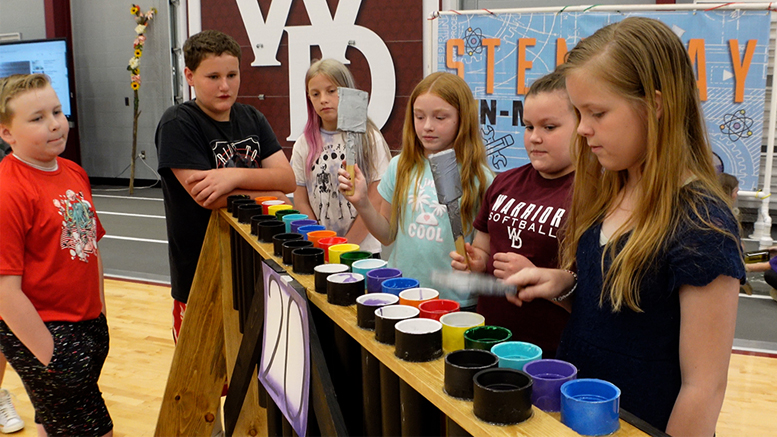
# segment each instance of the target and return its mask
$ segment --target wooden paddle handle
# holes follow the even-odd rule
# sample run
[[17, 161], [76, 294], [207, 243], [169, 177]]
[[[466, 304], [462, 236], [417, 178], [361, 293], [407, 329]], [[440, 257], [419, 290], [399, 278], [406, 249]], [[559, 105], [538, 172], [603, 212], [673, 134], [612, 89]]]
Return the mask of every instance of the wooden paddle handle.
[[354, 165], [352, 164], [346, 164], [346, 169], [349, 175], [350, 180], [352, 184], [352, 188], [344, 193], [346, 194], [344, 195], [351, 196], [354, 194], [355, 190], [355, 172]]
[[456, 240], [455, 242], [456, 252], [465, 258], [465, 262], [469, 267], [469, 261], [465, 247], [465, 241], [463, 236], [459, 236]]

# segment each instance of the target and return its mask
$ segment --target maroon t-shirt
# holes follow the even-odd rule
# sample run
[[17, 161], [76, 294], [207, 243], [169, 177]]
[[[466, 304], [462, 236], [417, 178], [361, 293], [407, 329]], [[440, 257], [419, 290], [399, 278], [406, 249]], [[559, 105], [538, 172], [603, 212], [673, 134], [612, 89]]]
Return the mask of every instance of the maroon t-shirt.
[[[574, 173], [553, 180], [545, 179], [529, 164], [499, 174], [487, 190], [482, 207], [473, 224], [478, 231], [489, 234], [491, 255], [502, 252], [515, 252], [527, 257], [535, 266], [553, 268], [558, 266], [558, 233], [567, 216]], [[538, 299], [518, 307], [507, 301], [504, 297], [479, 296], [477, 311], [486, 317], [486, 324], [506, 327], [513, 332], [513, 340], [530, 342], [541, 347], [545, 358], [554, 357], [560, 340], [561, 334], [569, 316], [566, 310], [544, 299]], [[493, 274], [493, 257], [487, 261], [487, 273]]]

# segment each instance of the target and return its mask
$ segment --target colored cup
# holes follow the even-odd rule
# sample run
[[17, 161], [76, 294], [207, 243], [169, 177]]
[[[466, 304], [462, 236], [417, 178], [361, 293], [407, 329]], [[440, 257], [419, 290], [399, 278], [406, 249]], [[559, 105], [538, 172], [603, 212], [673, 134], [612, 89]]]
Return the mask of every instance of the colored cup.
[[619, 429], [619, 411], [620, 389], [609, 382], [597, 379], [576, 379], [564, 383], [561, 387], [561, 422], [580, 434], [588, 436], [598, 436], [611, 434]]
[[328, 248], [329, 258], [329, 262], [334, 263], [340, 263], [340, 255], [347, 252], [356, 251], [360, 248], [358, 244], [348, 243], [342, 243], [333, 245]]
[[298, 229], [303, 226], [317, 224], [317, 221], [312, 219], [300, 219], [302, 220], [297, 220], [291, 221], [290, 226], [290, 232], [298, 232]]
[[551, 359], [541, 359], [525, 364], [523, 370], [533, 378], [534, 382], [532, 394], [532, 403], [537, 407], [546, 412], [559, 412], [561, 407], [561, 396], [560, 389], [563, 384], [577, 377], [577, 368], [572, 364], [566, 361]]
[[[438, 320], [444, 315], [452, 312], [456, 312], [460, 310], [460, 304], [453, 300], [437, 298], [420, 302], [418, 307], [420, 311], [420, 317]], [[407, 291], [406, 289], [403, 293]]]
[[435, 300], [439, 298], [439, 292], [435, 289], [423, 287], [417, 287], [413, 288], [410, 288], [403, 290], [399, 293], [400, 304], [417, 307], [419, 307], [421, 303], [431, 300]]
[[391, 345], [395, 344], [395, 326], [398, 321], [418, 317], [419, 311], [417, 308], [400, 305], [389, 305], [375, 309], [375, 337], [378, 342]]
[[474, 396], [473, 378], [475, 374], [485, 369], [498, 367], [498, 358], [493, 353], [484, 350], [462, 349], [450, 353], [445, 356], [444, 377], [444, 389], [447, 394], [452, 397], [466, 400], [472, 400]]
[[312, 224], [310, 225], [300, 226], [297, 230], [297, 232], [301, 234], [305, 240], [308, 240], [307, 235], [309, 232], [316, 231], [325, 230], [325, 226], [324, 225], [316, 224]]
[[273, 205], [268, 207], [268, 215], [276, 215], [278, 211], [285, 210], [289, 210], [293, 209], [292, 205], [287, 204], [283, 204]]
[[285, 233], [291, 233], [291, 222], [298, 220], [308, 219], [307, 218], [309, 217], [305, 214], [301, 214], [297, 213], [299, 214], [290, 214], [283, 216], [282, 220], [285, 225], [286, 229]]
[[253, 199], [257, 204], [261, 205], [263, 202], [273, 200], [277, 200], [279, 199], [275, 196], [258, 196]]
[[[375, 269], [383, 268], [387, 265], [387, 261], [381, 259], [373, 258], [355, 260], [351, 266], [351, 270], [355, 273], [361, 274], [367, 277], [368, 272]], [[368, 277], [366, 282], [370, 281]]]
[[355, 251], [346, 252], [340, 255], [340, 263], [347, 265], [350, 267], [353, 272], [352, 265], [355, 261], [371, 258], [373, 256], [372, 252], [357, 250]]
[[387, 293], [398, 295], [402, 291], [410, 288], [414, 288], [419, 287], [419, 280], [412, 278], [408, 278], [400, 277], [398, 278], [393, 278], [384, 280], [381, 285], [382, 289], [382, 292]]
[[443, 325], [443, 349], [447, 352], [452, 352], [465, 348], [464, 339], [464, 332], [473, 327], [484, 326], [485, 321], [485, 317], [477, 313], [465, 311], [458, 311], [441, 316], [440, 321]]
[[542, 349], [538, 346], [527, 342], [515, 341], [504, 341], [491, 347], [491, 352], [499, 357], [499, 368], [511, 368], [517, 370], [523, 370], [525, 365], [531, 362], [538, 360], [542, 358]]
[[501, 424], [511, 424], [523, 422], [533, 415], [531, 400], [533, 382], [530, 376], [522, 371], [500, 368], [493, 368], [479, 371], [473, 378], [474, 386], [473, 411], [476, 417], [488, 423]]
[[292, 214], [298, 214], [301, 212], [295, 209], [281, 209], [275, 213], [276, 219], [282, 221], [282, 219], [285, 215]]
[[[380, 293], [359, 295], [356, 300], [357, 310], [357, 326], [369, 330], [374, 330], [375, 326], [375, 309], [385, 306], [398, 304], [398, 296]], [[339, 264], [326, 264], [329, 265], [341, 265]]]
[[263, 213], [266, 214], [270, 214], [269, 209], [272, 206], [285, 204], [285, 202], [281, 200], [266, 200], [262, 202], [261, 203], [261, 204], [263, 208]]
[[371, 270], [367, 273], [367, 289], [368, 293], [382, 293], [382, 282], [388, 279], [401, 277], [402, 273], [399, 269], [386, 267], [384, 268], [379, 268]]
[[471, 328], [464, 332], [464, 347], [467, 349], [478, 349], [491, 350], [494, 345], [510, 340], [512, 334], [510, 330], [506, 328], [497, 326], [485, 325]]
[[311, 231], [307, 233], [307, 239], [313, 243], [315, 247], [321, 247], [318, 245], [318, 241], [324, 238], [336, 236], [336, 232], [331, 230], [317, 230], [315, 231]]
[[397, 322], [395, 325], [395, 356], [405, 361], [414, 362], [426, 362], [439, 358], [442, 354], [442, 326], [439, 321], [428, 319], [412, 318]]
[[346, 243], [348, 238], [336, 236], [331, 236], [333, 237], [328, 237], [322, 238], [318, 240], [318, 244], [320, 248], [324, 249], [325, 253], [325, 262], [331, 262], [329, 259], [329, 248], [333, 245]]

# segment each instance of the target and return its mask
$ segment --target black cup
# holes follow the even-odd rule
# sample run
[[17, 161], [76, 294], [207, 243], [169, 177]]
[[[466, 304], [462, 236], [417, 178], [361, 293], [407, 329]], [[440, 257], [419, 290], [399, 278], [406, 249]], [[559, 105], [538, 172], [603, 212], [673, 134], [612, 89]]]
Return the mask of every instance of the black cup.
[[229, 195], [227, 198], [227, 212], [230, 213], [232, 212], [233, 202], [236, 200], [242, 199], [247, 200], [245, 199], [250, 199], [252, 198], [248, 195], [244, 194], [237, 194], [233, 195]]
[[474, 395], [473, 410], [476, 417], [488, 423], [505, 424], [513, 424], [525, 421], [532, 416], [532, 408], [531, 399], [533, 380], [529, 375], [522, 371], [504, 368], [493, 368], [480, 371], [474, 377]]
[[342, 306], [346, 306], [355, 305], [357, 297], [365, 293], [365, 289], [364, 276], [360, 274], [347, 272], [329, 275], [327, 278], [327, 300], [330, 304]]
[[250, 219], [251, 227], [251, 235], [259, 236], [260, 234], [258, 225], [261, 222], [269, 220], [275, 220], [274, 216], [262, 214], [253, 215]]
[[399, 358], [405, 361], [416, 362], [424, 362], [434, 360], [442, 356], [442, 324], [436, 320], [423, 318], [414, 318], [400, 321], [395, 324], [395, 355]]
[[395, 326], [397, 322], [411, 318], [415, 318], [419, 316], [420, 312], [416, 307], [401, 305], [389, 305], [375, 309], [375, 337], [378, 342], [391, 345], [395, 344]]
[[274, 236], [285, 231], [285, 226], [282, 222], [275, 220], [266, 220], [259, 223], [258, 226], [260, 241], [266, 243], [272, 243]]
[[262, 205], [253, 204], [247, 203], [249, 204], [240, 204], [238, 207], [238, 222], [242, 224], [249, 224], [252, 216], [262, 214]]
[[450, 396], [461, 399], [472, 400], [474, 396], [473, 379], [474, 375], [483, 370], [497, 367], [498, 363], [498, 357], [490, 351], [475, 349], [462, 349], [450, 353], [445, 357], [444, 386], [445, 392]]
[[327, 277], [332, 274], [348, 272], [348, 266], [341, 264], [322, 264], [314, 268], [314, 277], [315, 291], [324, 295], [327, 291]]
[[[375, 327], [375, 309], [385, 306], [398, 304], [399, 300], [398, 296], [392, 294], [380, 293], [369, 293], [359, 296], [356, 301], [357, 309], [357, 326], [364, 329], [374, 331]], [[329, 264], [332, 265], [339, 265], [337, 264]]]
[[303, 274], [314, 274], [314, 269], [317, 265], [324, 264], [324, 250], [320, 248], [310, 247], [306, 247], [292, 250], [292, 264], [294, 273]]
[[282, 244], [288, 241], [298, 240], [302, 240], [303, 236], [298, 233], [281, 233], [273, 236], [273, 240], [274, 256], [282, 256]]
[[238, 218], [238, 214], [239, 208], [240, 205], [255, 204], [256, 204], [255, 200], [251, 199], [238, 199], [233, 201], [231, 213], [233, 218]]
[[309, 241], [305, 240], [293, 240], [282, 243], [282, 262], [287, 265], [291, 265], [293, 261], [292, 256], [292, 251], [299, 248], [313, 247], [313, 243]]

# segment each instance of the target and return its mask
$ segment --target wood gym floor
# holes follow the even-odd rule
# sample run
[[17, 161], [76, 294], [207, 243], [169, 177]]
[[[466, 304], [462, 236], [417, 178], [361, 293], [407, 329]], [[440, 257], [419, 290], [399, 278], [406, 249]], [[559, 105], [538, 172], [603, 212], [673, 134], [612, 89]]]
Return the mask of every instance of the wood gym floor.
[[[153, 435], [173, 353], [173, 343], [171, 333], [171, 300], [169, 292], [163, 206], [159, 190], [138, 190], [133, 198], [126, 197], [127, 189], [117, 192], [95, 189], [95, 203], [104, 226], [110, 235], [100, 242], [107, 276], [105, 291], [112, 345], [99, 383], [115, 425], [114, 435], [118, 437], [140, 437]], [[762, 436], [777, 436], [777, 354], [773, 347], [777, 342], [777, 302], [762, 298], [744, 298], [740, 300], [740, 318], [746, 326], [737, 325], [737, 342], [731, 360], [727, 393], [717, 428], [717, 437]], [[17, 375], [9, 365], [3, 384], [15, 397], [14, 402], [19, 413], [28, 426], [14, 436], [37, 436], [34, 424], [34, 411]], [[739, 331], [755, 330], [754, 335], [742, 336]]]

